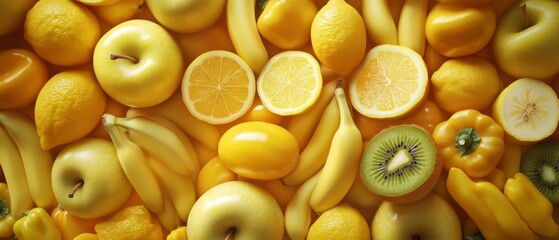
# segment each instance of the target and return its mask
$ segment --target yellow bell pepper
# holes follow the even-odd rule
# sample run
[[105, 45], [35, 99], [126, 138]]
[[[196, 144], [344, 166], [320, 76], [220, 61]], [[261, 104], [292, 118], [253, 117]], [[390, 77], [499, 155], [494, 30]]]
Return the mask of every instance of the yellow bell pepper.
[[13, 226], [16, 220], [10, 213], [10, 197], [7, 185], [6, 183], [0, 183], [0, 238], [7, 238], [13, 235]]
[[278, 47], [285, 49], [293, 49], [305, 46], [310, 40], [310, 29], [314, 18], [318, 11], [316, 4], [311, 0], [269, 0], [263, 10], [257, 21], [257, 27], [262, 37]]
[[550, 238], [555, 237], [559, 237], [559, 225], [554, 220], [552, 216], [553, 212], [553, 206], [549, 200], [538, 189], [527, 176], [519, 172], [515, 174], [514, 178], [509, 178], [505, 184], [504, 193], [507, 198], [515, 208], [520, 216], [535, 233], [541, 236]]
[[37, 239], [48, 240], [61, 240], [61, 235], [53, 220], [47, 212], [42, 208], [37, 207], [32, 209], [25, 212], [23, 217], [16, 221], [13, 227], [13, 230], [17, 238], [21, 240], [33, 240]]
[[85, 219], [77, 217], [73, 215], [67, 211], [63, 210], [57, 207], [51, 212], [51, 217], [53, 220], [55, 225], [59, 230], [61, 234], [62, 240], [72, 240], [77, 236], [83, 233], [95, 233], [95, 225], [103, 220], [99, 218], [89, 219]]
[[456, 112], [446, 121], [441, 123], [436, 126], [433, 132], [433, 137], [440, 151], [440, 155], [443, 160], [443, 167], [447, 170], [453, 167], [457, 167], [463, 170], [469, 177], [476, 178], [482, 178], [490, 174], [497, 166], [504, 152], [504, 131], [492, 118], [473, 109], [468, 109]]
[[480, 182], [474, 182], [464, 171], [459, 168], [454, 167], [450, 169], [446, 185], [450, 194], [474, 222], [486, 240], [501, 240], [505, 239], [510, 240], [515, 239], [524, 240], [535, 239], [540, 239], [528, 226], [522, 219], [514, 207], [500, 190], [496, 186], [489, 182], [484, 181]]
[[166, 240], [188, 240], [187, 235], [187, 228], [186, 226], [182, 226], [173, 230], [167, 235]]

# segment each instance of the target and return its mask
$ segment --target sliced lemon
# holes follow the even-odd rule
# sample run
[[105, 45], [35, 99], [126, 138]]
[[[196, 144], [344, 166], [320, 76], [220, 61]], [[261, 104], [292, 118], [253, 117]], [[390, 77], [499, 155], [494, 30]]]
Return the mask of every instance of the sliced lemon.
[[265, 65], [257, 81], [257, 92], [264, 106], [273, 113], [283, 116], [295, 115], [303, 112], [315, 103], [319, 96], [322, 88], [323, 82], [318, 61], [311, 54], [301, 51], [284, 51], [272, 57]]
[[522, 78], [515, 81], [508, 86], [499, 94], [492, 107], [494, 120], [503, 128], [506, 133], [506, 140], [510, 143], [523, 144], [530, 143], [542, 140], [551, 135], [557, 127], [559, 120], [559, 99], [553, 89], [547, 84], [538, 80], [527, 78]]
[[187, 68], [183, 78], [182, 87], [183, 100], [189, 111], [197, 118], [212, 124], [222, 124], [230, 122], [237, 119], [247, 112], [253, 102], [255, 95], [255, 76], [248, 64], [240, 57], [236, 54], [228, 51], [220, 50], [213, 50], [202, 54], [192, 61], [192, 62]]
[[411, 49], [406, 47], [386, 44], [376, 46], [370, 50], [364, 60], [351, 77], [349, 89], [349, 93], [352, 105], [358, 112], [367, 117], [383, 119], [401, 117], [411, 112], [423, 103], [426, 99], [429, 80], [426, 66], [421, 56]]

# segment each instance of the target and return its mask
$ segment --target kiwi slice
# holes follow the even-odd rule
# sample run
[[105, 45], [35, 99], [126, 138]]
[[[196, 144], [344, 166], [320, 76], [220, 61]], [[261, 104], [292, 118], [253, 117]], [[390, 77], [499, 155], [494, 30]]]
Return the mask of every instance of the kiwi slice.
[[544, 141], [535, 144], [528, 149], [522, 157], [520, 165], [520, 172], [526, 175], [537, 188], [553, 203], [559, 203], [559, 143], [551, 141]]
[[360, 170], [361, 176], [366, 186], [374, 193], [380, 196], [395, 198], [408, 195], [416, 191], [431, 178], [435, 177], [435, 181], [424, 191], [422, 195], [412, 200], [416, 200], [427, 194], [434, 186], [436, 179], [440, 174], [441, 164], [437, 164], [437, 152], [435, 144], [429, 133], [419, 126], [406, 124], [393, 126], [382, 131], [372, 138], [363, 152]]

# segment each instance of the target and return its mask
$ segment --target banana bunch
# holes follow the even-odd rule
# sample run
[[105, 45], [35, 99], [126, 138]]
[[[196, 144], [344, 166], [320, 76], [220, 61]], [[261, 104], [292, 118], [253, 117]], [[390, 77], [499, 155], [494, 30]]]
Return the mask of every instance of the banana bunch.
[[146, 207], [157, 216], [162, 225], [168, 230], [172, 230], [185, 223], [195, 200], [195, 180], [200, 169], [199, 161], [194, 148], [187, 135], [173, 122], [159, 115], [144, 113], [140, 115], [125, 117], [119, 117], [106, 113], [102, 119], [104, 127], [108, 132], [116, 148], [119, 161], [126, 175]]
[[339, 125], [332, 139], [327, 158], [315, 187], [312, 192], [310, 199], [310, 205], [314, 212], [320, 214], [334, 207], [343, 199], [350, 189], [359, 170], [362, 148], [362, 139], [361, 134], [353, 121], [352, 115], [343, 88], [337, 87], [334, 93], [334, 98], [338, 105], [340, 121]]
[[11, 111], [2, 111], [0, 114], [0, 162], [9, 190], [11, 206], [10, 212], [14, 218], [19, 219], [23, 212], [37, 206], [45, 209], [49, 209], [55, 205], [56, 201], [52, 190], [51, 171], [54, 159], [50, 152], [41, 148], [40, 142], [35, 123], [33, 119], [22, 113]]

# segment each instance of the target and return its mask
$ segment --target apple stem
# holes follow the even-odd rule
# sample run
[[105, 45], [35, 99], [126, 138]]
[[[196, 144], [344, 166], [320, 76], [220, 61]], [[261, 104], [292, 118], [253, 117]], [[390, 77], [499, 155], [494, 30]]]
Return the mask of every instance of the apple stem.
[[110, 54], [110, 59], [113, 60], [118, 59], [120, 58], [129, 60], [133, 62], [134, 63], [138, 63], [138, 60], [137, 59], [127, 55], [117, 54]]
[[523, 20], [524, 27], [527, 28], [530, 26], [527, 12], [526, 3], [527, 2], [524, 2], [520, 4], [520, 7]]
[[83, 186], [84, 182], [85, 181], [81, 180], [68, 192], [68, 198], [73, 198], [76, 191], [82, 186]]
[[233, 240], [233, 235], [234, 235], [236, 231], [235, 228], [232, 228], [228, 233], [226, 237], [225, 236], [225, 240]]

